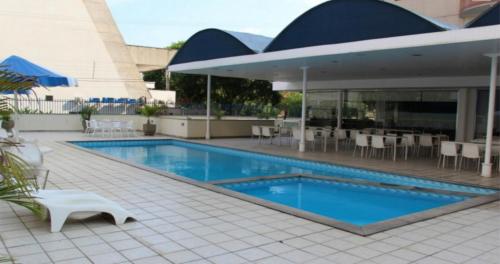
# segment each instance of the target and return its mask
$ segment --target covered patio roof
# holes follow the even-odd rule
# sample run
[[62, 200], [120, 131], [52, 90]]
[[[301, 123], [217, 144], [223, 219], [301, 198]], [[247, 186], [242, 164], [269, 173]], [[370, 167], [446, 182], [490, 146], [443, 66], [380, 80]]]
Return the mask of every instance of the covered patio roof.
[[[419, 15], [398, 6], [376, 0], [332, 0], [311, 9], [292, 22], [273, 40], [267, 39], [269, 44], [264, 49], [262, 41], [259, 50], [249, 48], [246, 44], [234, 36], [228, 45], [219, 39], [203, 41], [203, 48], [199, 44], [198, 38], [208, 32], [214, 34], [213, 30], [201, 31], [193, 36], [168, 67], [168, 71], [175, 72], [266, 80], [274, 82], [296, 82], [302, 80], [301, 67], [308, 67], [308, 81], [344, 80], [366, 80], [381, 79], [486, 76], [489, 76], [489, 59], [483, 55], [498, 53], [500, 49], [500, 13], [498, 4], [461, 29]], [[487, 85], [487, 79], [477, 78], [477, 85]], [[245, 52], [233, 52], [235, 47], [244, 48]], [[184, 59], [186, 53], [192, 54], [189, 60]]]
[[386, 38], [308, 47], [256, 54], [230, 57], [170, 65], [167, 71], [184, 73], [266, 80], [274, 82], [294, 82], [302, 80], [300, 67], [309, 66], [309, 80], [319, 81], [324, 80], [377, 79], [389, 78], [475, 76], [489, 76], [490, 60], [483, 55], [500, 52], [500, 25], [490, 26]]

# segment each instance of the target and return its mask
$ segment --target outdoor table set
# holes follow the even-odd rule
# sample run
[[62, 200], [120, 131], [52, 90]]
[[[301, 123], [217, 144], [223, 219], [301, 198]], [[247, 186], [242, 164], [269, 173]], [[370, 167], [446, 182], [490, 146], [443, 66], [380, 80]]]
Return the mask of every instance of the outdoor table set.
[[86, 125], [85, 134], [92, 136], [110, 136], [108, 137], [121, 136], [123, 137], [128, 136], [136, 136], [136, 132], [135, 127], [133, 121], [128, 121], [106, 120], [97, 120], [91, 119], [93, 120], [85, 120]]

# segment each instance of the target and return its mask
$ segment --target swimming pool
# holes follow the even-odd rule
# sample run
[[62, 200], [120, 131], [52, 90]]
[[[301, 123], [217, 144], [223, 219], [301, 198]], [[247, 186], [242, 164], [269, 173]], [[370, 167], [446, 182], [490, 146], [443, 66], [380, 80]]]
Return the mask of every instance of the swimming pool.
[[[262, 205], [280, 209], [284, 206], [328, 218], [357, 227], [364, 227], [413, 214], [468, 201], [477, 196], [485, 196], [496, 194], [495, 190], [435, 181], [419, 178], [347, 167], [331, 164], [297, 159], [176, 140], [115, 140], [113, 141], [78, 141], [70, 143], [101, 154], [199, 182], [206, 183], [214, 188], [228, 190], [230, 195], [237, 193], [243, 194], [242, 200], [252, 196], [260, 201], [269, 201]], [[296, 201], [302, 201], [299, 206]]]
[[456, 195], [447, 195], [394, 189], [357, 184], [304, 177], [290, 177], [280, 179], [260, 180], [245, 182], [221, 184], [222, 187], [266, 200], [329, 217], [358, 226], [363, 226], [430, 209], [464, 201], [467, 197]]

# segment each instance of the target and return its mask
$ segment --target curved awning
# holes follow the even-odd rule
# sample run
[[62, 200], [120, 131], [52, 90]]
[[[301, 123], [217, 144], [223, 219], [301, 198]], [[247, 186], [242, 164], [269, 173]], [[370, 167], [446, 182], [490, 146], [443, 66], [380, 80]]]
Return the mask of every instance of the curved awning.
[[469, 23], [465, 26], [468, 28], [480, 27], [485, 26], [499, 25], [500, 23], [500, 3], [497, 3]]
[[297, 18], [282, 31], [271, 43], [264, 51], [268, 52], [315, 46], [344, 43], [365, 40], [436, 32], [443, 31], [451, 28], [441, 23], [418, 15], [410, 11], [396, 5], [377, 0], [332, 0], [317, 6], [311, 9]]
[[206, 29], [195, 34], [190, 38], [186, 42], [183, 46], [177, 53], [170, 63], [172, 65], [196, 61], [200, 61], [238, 56], [255, 54], [261, 52], [268, 45], [271, 40], [271, 38], [253, 34], [229, 31], [225, 31], [217, 29]]

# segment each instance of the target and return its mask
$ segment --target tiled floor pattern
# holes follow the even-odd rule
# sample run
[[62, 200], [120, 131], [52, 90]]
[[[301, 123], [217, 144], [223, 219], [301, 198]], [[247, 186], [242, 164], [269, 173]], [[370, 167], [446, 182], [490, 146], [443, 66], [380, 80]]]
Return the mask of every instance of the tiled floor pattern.
[[51, 135], [33, 134], [44, 145], [49, 146], [55, 150], [46, 156], [46, 165], [51, 169], [50, 188], [79, 189], [93, 191], [118, 202], [138, 216], [138, 221], [119, 226], [112, 225], [100, 217], [82, 221], [72, 221], [66, 224], [61, 233], [50, 233], [48, 223], [39, 221], [26, 210], [0, 202], [0, 253], [9, 254], [19, 263], [235, 263], [412, 263], [498, 263], [500, 258], [500, 202], [494, 203], [402, 227], [367, 237], [362, 237], [232, 198], [80, 151], [52, 141], [74, 138], [73, 134], [55, 134]]

